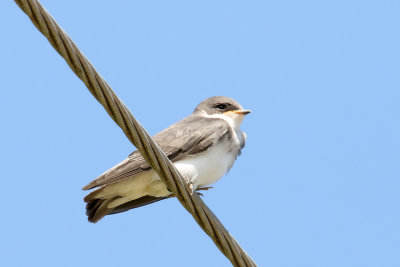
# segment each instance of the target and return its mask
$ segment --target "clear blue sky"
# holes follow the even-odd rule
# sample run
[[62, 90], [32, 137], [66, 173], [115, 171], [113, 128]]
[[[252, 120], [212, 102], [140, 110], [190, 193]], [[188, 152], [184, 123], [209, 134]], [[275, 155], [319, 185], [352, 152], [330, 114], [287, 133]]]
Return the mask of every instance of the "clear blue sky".
[[[252, 111], [241, 127], [249, 135], [245, 149], [229, 174], [221, 179], [212, 190], [205, 193], [205, 201], [259, 266], [349, 267], [400, 266], [400, 15], [400, 1], [76, 1], [48, 1], [41, 1], [110, 84], [148, 131], [154, 134], [189, 114], [202, 99], [215, 95], [231, 96]], [[0, 71], [2, 78], [0, 150], [1, 174], [0, 266], [231, 266], [178, 201], [171, 199], [125, 213], [108, 217], [94, 225], [87, 222], [84, 210], [82, 187], [104, 171], [125, 158], [134, 148], [63, 60], [12, 1], [0, 1], [2, 33]]]

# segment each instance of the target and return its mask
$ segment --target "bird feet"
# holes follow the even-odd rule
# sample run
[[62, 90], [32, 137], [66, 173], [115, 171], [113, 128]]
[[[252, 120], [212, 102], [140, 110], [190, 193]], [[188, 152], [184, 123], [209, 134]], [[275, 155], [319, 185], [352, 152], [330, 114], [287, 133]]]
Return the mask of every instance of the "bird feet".
[[211, 186], [207, 187], [201, 187], [197, 189], [197, 191], [204, 190], [208, 190], [214, 188]]
[[[204, 191], [214, 188], [210, 186], [211, 187], [205, 187], [197, 188], [197, 191], [204, 190]], [[197, 194], [203, 197], [205, 196], [201, 193], [199, 192], [198, 192], [197, 193]]]

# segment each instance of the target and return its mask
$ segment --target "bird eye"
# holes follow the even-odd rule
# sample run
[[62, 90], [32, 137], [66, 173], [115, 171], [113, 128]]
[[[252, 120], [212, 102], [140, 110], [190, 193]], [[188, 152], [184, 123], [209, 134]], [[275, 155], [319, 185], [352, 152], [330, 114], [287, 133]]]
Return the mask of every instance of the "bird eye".
[[219, 104], [215, 106], [217, 108], [221, 110], [225, 109], [227, 107], [226, 104]]

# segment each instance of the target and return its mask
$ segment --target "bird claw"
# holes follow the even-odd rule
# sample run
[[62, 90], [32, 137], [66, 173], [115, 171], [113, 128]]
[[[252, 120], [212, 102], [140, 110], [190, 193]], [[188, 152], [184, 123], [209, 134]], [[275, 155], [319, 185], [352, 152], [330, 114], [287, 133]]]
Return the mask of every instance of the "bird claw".
[[189, 187], [190, 193], [192, 196], [196, 190], [196, 193], [201, 196], [205, 196], [203, 195], [204, 194], [197, 192], [201, 190], [205, 191], [214, 188], [210, 186], [208, 187], [204, 187], [196, 188], [196, 189], [195, 191], [193, 183], [189, 183]]
[[204, 191], [214, 188], [210, 186], [211, 187], [203, 187], [197, 188], [196, 193], [200, 196], [204, 197], [205, 196], [201, 193], [197, 191], [203, 190]]
[[206, 191], [205, 190], [213, 189], [213, 187], [211, 186], [207, 187], [202, 187], [197, 189], [197, 191], [202, 190]]

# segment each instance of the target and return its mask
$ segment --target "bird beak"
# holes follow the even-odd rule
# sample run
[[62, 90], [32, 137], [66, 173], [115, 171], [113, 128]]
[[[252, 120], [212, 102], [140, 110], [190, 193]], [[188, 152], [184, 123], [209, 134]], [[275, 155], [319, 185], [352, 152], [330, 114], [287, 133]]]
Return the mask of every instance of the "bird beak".
[[252, 112], [249, 110], [234, 110], [236, 111], [231, 111], [236, 114], [246, 115]]

